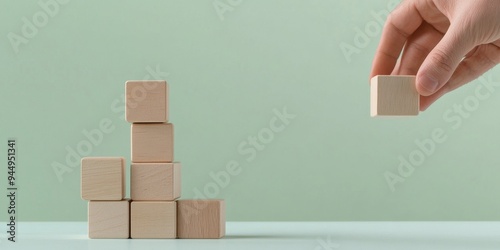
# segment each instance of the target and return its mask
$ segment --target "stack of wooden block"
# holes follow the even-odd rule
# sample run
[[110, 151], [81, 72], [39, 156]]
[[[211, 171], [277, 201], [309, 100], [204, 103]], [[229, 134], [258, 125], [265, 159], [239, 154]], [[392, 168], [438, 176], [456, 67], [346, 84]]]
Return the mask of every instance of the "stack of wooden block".
[[114, 238], [118, 239], [129, 238], [129, 228], [130, 200], [125, 199], [125, 162], [124, 158], [114, 157], [91, 157], [83, 158], [81, 162], [81, 198], [88, 201], [88, 212], [89, 238]]
[[[89, 201], [89, 238], [97, 238], [169, 239], [178, 238], [222, 238], [225, 233], [225, 205], [223, 200], [177, 200], [181, 194], [181, 164], [174, 161], [174, 138], [173, 124], [168, 122], [168, 86], [166, 81], [126, 81], [126, 120], [131, 123], [131, 171], [130, 176], [131, 192], [131, 201], [124, 199], [125, 182], [124, 177], [124, 158], [82, 158], [82, 198]], [[98, 193], [102, 196], [93, 196], [88, 194]], [[122, 193], [117, 194], [118, 186]], [[119, 171], [115, 165], [120, 165]], [[125, 211], [121, 213], [122, 206]]]
[[176, 200], [180, 197], [181, 163], [173, 163], [173, 124], [168, 123], [168, 88], [165, 81], [127, 81], [126, 86], [126, 120], [131, 123], [131, 189], [131, 238], [176, 238], [177, 214]]

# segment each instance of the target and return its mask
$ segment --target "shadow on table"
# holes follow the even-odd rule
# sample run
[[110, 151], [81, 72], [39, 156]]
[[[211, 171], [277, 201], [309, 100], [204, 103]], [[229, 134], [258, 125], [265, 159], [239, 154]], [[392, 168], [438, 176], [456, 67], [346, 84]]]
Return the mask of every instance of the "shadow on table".
[[284, 239], [291, 240], [298, 239], [296, 240], [310, 239], [314, 239], [318, 238], [318, 236], [304, 235], [278, 235], [274, 234], [272, 235], [225, 235], [223, 239], [233, 240], [250, 239]]

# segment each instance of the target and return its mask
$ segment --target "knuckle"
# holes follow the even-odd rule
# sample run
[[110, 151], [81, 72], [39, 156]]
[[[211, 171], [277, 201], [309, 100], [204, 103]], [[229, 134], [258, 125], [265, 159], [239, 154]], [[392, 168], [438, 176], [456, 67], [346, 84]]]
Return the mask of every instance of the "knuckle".
[[437, 70], [445, 72], [450, 72], [453, 70], [452, 63], [452, 58], [445, 52], [441, 50], [437, 49], [430, 55], [430, 59], [433, 64], [437, 67]]

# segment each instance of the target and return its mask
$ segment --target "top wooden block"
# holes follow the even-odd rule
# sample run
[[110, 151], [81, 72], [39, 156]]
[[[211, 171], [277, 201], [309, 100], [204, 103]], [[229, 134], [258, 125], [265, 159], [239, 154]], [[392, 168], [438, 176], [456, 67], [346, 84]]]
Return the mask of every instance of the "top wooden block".
[[126, 81], [126, 120], [131, 123], [164, 123], [168, 122], [168, 85], [166, 81], [162, 80], [145, 80], [141, 81]]
[[85, 200], [106, 200], [110, 201], [115, 200], [122, 200], [125, 196], [125, 162], [124, 158], [118, 157], [87, 157], [81, 159], [81, 197]]
[[415, 76], [376, 76], [371, 79], [371, 116], [415, 116], [419, 114], [420, 97], [416, 89], [415, 80]]

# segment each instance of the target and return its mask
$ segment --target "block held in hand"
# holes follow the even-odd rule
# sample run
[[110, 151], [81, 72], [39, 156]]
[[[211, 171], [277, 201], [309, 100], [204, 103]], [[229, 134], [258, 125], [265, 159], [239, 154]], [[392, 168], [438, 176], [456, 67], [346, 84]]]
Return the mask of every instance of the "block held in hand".
[[371, 79], [371, 117], [382, 116], [415, 116], [419, 114], [420, 96], [416, 89], [415, 80], [415, 76], [376, 76]]

